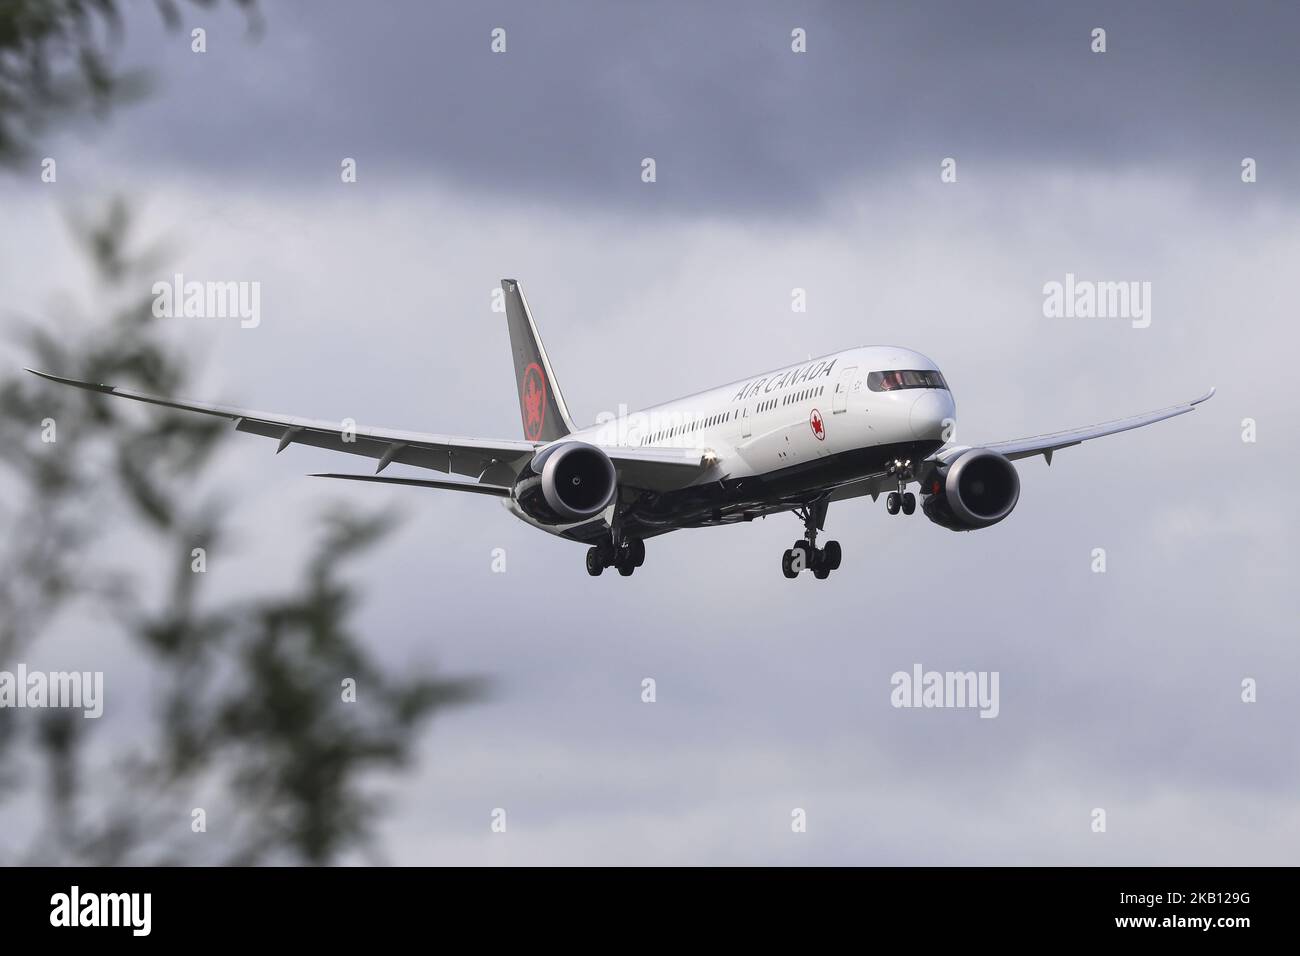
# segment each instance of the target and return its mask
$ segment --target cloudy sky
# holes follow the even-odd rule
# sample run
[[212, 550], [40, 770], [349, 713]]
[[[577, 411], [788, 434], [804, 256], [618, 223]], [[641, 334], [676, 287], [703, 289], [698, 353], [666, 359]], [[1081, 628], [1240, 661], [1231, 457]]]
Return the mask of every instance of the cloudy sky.
[[[70, 207], [117, 192], [136, 200], [145, 234], [170, 241], [170, 266], [188, 277], [260, 281], [262, 324], [180, 321], [169, 334], [201, 364], [198, 396], [307, 416], [434, 432], [516, 438], [520, 432], [504, 318], [489, 307], [499, 277], [522, 281], [575, 418], [646, 404], [851, 345], [904, 344], [935, 358], [955, 392], [962, 443], [1004, 439], [1128, 415], [1220, 390], [1195, 414], [1021, 464], [1021, 504], [1004, 524], [960, 536], [866, 500], [833, 506], [827, 532], [843, 544], [844, 567], [825, 582], [781, 578], [779, 556], [801, 530], [794, 517], [654, 538], [635, 577], [587, 577], [581, 548], [523, 526], [491, 499], [378, 487], [321, 488], [304, 474], [351, 465], [319, 451], [232, 438], [209, 478], [237, 502], [238, 554], [213, 558], [207, 586], [228, 597], [283, 585], [322, 503], [395, 504], [407, 523], [360, 568], [366, 641], [382, 660], [491, 676], [495, 697], [435, 720], [416, 771], [398, 780], [380, 838], [387, 858], [398, 863], [1282, 864], [1300, 854], [1296, 527], [1295, 264], [1300, 256], [1298, 9], [1279, 3], [1078, 4], [1067, 13], [1037, 3], [713, 4], [267, 2], [260, 39], [237, 11], [185, 11], [185, 30], [169, 34], [146, 4], [130, 16], [121, 63], [149, 65], [159, 84], [151, 99], [51, 140], [60, 180], [0, 178], [0, 284], [10, 313], [44, 316], [79, 268], [63, 222]], [[891, 674], [922, 667], [1000, 672], [1000, 716], [890, 706]], [[1044, 317], [1043, 286], [1066, 277], [1151, 282], [1151, 323]], [[115, 687], [148, 688], [132, 664], [74, 630], [65, 638]], [[150, 703], [145, 690], [105, 716], [104, 734], [126, 737]], [[208, 53], [190, 52], [189, 26], [206, 28]], [[341, 183], [342, 158], [357, 160], [358, 183]], [[794, 287], [807, 289], [808, 312], [791, 313]], [[1258, 703], [1241, 702], [1243, 679], [1258, 681]], [[956, 159], [957, 182], [940, 182], [940, 162]], [[791, 52], [792, 29], [806, 29], [807, 53]], [[507, 833], [489, 830], [496, 807], [508, 811]], [[807, 811], [807, 833], [791, 832], [792, 809]], [[492, 549], [505, 548], [507, 573], [492, 573]], [[641, 182], [643, 158], [656, 159], [657, 182]], [[1106, 809], [1106, 833], [1091, 832], [1093, 808]], [[1090, 51], [1095, 27], [1106, 29], [1106, 53]], [[645, 677], [657, 681], [657, 702], [640, 700]], [[1092, 572], [1094, 548], [1106, 549], [1107, 573]], [[506, 30], [506, 53], [489, 49], [496, 27]], [[1244, 158], [1256, 160], [1257, 182], [1242, 182]]]

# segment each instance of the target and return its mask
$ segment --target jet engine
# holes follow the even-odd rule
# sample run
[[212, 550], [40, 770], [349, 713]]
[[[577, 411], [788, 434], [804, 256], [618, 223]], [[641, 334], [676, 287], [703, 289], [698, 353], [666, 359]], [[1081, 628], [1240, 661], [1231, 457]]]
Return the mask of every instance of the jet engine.
[[924, 482], [922, 508], [926, 516], [933, 522], [954, 531], [967, 531], [990, 526], [999, 522], [1010, 514], [1018, 502], [1020, 486], [1017, 470], [1006, 457], [989, 449], [969, 449], [952, 461], [935, 469]]
[[569, 441], [552, 444], [537, 454], [518, 476], [512, 494], [522, 511], [539, 522], [550, 525], [569, 524], [593, 517], [608, 507], [616, 492], [617, 478], [613, 462], [601, 449], [583, 442]]

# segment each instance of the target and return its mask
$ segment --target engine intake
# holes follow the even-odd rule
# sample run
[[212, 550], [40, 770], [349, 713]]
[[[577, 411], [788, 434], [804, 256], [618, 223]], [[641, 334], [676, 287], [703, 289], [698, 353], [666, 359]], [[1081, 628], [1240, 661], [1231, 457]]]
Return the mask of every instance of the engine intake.
[[523, 470], [516, 481], [513, 495], [521, 510], [537, 521], [547, 524], [567, 524], [593, 517], [608, 507], [616, 492], [617, 478], [613, 462], [601, 449], [583, 442], [569, 441], [554, 444], [542, 450]]
[[927, 517], [935, 523], [955, 531], [967, 531], [990, 526], [1006, 518], [1017, 504], [1020, 491], [1018, 473], [1010, 461], [1002, 455], [986, 449], [971, 449], [935, 471], [927, 482], [922, 508]]

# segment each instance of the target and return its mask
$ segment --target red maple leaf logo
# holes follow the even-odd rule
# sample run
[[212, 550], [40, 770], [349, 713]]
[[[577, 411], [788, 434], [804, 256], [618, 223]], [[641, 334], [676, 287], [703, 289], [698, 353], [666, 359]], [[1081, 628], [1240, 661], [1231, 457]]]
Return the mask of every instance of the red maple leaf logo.
[[534, 363], [525, 369], [522, 393], [525, 433], [530, 440], [538, 440], [543, 428], [545, 412], [544, 402], [545, 392], [545, 378], [538, 365]]
[[819, 411], [815, 408], [810, 415], [810, 425], [816, 438], [820, 441], [825, 439], [825, 431], [823, 419]]

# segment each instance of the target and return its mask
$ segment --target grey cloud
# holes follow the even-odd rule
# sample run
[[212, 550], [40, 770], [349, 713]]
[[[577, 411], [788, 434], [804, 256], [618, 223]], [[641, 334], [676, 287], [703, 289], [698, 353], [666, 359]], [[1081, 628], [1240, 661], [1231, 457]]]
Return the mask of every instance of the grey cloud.
[[[241, 14], [192, 12], [211, 31], [207, 55], [189, 53], [187, 36], [164, 35], [147, 7], [134, 12], [124, 63], [156, 66], [162, 89], [156, 101], [123, 113], [112, 146], [145, 180], [158, 165], [186, 164], [283, 187], [336, 181], [340, 157], [357, 157], [370, 191], [400, 172], [509, 196], [618, 207], [643, 215], [706, 204], [715, 214], [825, 206], [844, 184], [862, 180], [883, 185], [911, 176], [937, 179], [940, 158], [957, 157], [962, 181], [974, 186], [1010, 168], [1107, 169], [1153, 166], [1222, 193], [1237, 187], [1241, 157], [1257, 158], [1262, 179], [1291, 187], [1284, 174], [1300, 152], [1294, 94], [1300, 74], [1292, 43], [1300, 27], [1300, 11], [1288, 4], [1113, 3], [1048, 10], [1038, 3], [611, 4], [582, 2], [484, 4], [403, 2], [371, 5], [282, 3], [265, 7], [266, 34], [249, 43]], [[640, 161], [645, 155], [657, 159], [660, 180], [651, 189], [640, 182]], [[1108, 53], [1089, 52], [1089, 34], [1096, 25], [1108, 30]], [[790, 29], [807, 28], [809, 53], [790, 53]], [[508, 53], [489, 52], [489, 31], [507, 29]]]

